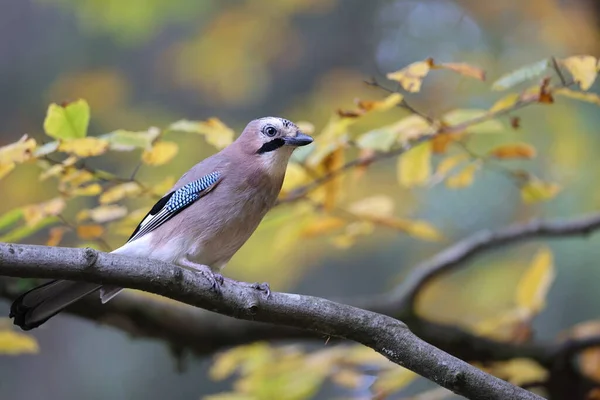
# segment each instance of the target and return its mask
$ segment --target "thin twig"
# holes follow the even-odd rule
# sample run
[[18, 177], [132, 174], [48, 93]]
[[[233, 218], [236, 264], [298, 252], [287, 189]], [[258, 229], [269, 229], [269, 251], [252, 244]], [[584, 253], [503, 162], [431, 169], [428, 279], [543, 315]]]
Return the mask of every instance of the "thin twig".
[[[437, 136], [441, 134], [451, 134], [463, 132], [469, 127], [496, 118], [506, 115], [530, 105], [538, 103], [538, 99], [534, 97], [518, 101], [510, 107], [485, 114], [452, 126], [441, 126], [435, 132], [424, 135], [412, 140], [405, 146], [399, 148], [395, 148], [387, 152], [378, 153], [367, 159], [354, 159], [346, 163], [336, 170], [327, 173], [315, 179], [309, 183], [293, 190], [286, 196], [280, 199], [277, 204], [293, 202], [301, 199], [307, 196], [312, 190], [344, 173], [348, 170], [363, 165], [369, 165], [375, 162], [398, 156], [407, 151], [415, 145], [423, 142], [432, 140]], [[564, 85], [559, 86], [553, 89], [571, 86], [574, 82], [568, 82]], [[548, 91], [552, 91], [549, 87]]]
[[[400, 107], [407, 110], [413, 114], [417, 115], [423, 118], [429, 122], [433, 123], [435, 119], [419, 111], [412, 106], [407, 102], [404, 97], [401, 102], [397, 105]], [[399, 93], [399, 91], [390, 89], [382, 85], [372, 76], [371, 80], [364, 80], [363, 82], [370, 86], [378, 88], [389, 93]]]
[[567, 82], [563, 73], [560, 67], [556, 58], [557, 57], [552, 56], [551, 58], [553, 66], [553, 67], [559, 78], [563, 86], [567, 86]]

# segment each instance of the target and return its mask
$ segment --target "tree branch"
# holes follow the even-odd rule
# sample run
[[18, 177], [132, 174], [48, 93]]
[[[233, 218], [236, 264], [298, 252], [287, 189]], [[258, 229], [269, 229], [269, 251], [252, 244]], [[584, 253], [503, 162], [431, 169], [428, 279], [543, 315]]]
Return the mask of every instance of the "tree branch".
[[432, 279], [461, 265], [483, 251], [494, 249], [514, 243], [539, 238], [552, 238], [579, 235], [587, 235], [600, 229], [600, 212], [577, 218], [544, 222], [540, 220], [533, 220], [527, 223], [516, 224], [494, 231], [481, 231], [449, 247], [432, 258], [421, 263], [416, 266], [413, 273], [399, 285], [397, 289], [389, 296], [388, 300], [397, 307], [407, 307], [408, 311], [413, 310], [416, 297], [420, 290]]
[[211, 284], [204, 276], [175, 266], [151, 260], [138, 259], [125, 256], [98, 252], [90, 248], [81, 249], [26, 245], [0, 244], [0, 273], [7, 276], [37, 278], [54, 278], [75, 280], [134, 288], [158, 294], [198, 307], [210, 310], [236, 318], [279, 324], [318, 332], [322, 334], [353, 340], [372, 348], [392, 361], [417, 373], [456, 393], [471, 399], [541, 399], [541, 397], [488, 374], [434, 347], [415, 336], [404, 323], [390, 317], [315, 297], [274, 292], [269, 299], [265, 299], [263, 294], [246, 286], [226, 281], [220, 295], [210, 290]]

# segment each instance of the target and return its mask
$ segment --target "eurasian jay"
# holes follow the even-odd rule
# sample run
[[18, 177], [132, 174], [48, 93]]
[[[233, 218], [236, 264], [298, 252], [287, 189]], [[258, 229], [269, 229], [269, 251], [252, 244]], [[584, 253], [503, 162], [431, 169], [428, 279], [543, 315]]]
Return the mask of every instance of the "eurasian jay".
[[[264, 117], [250, 122], [239, 137], [229, 146], [195, 165], [156, 203], [137, 227], [127, 242], [112, 253], [159, 260], [197, 271], [205, 275], [211, 282], [216, 291], [224, 281], [219, 272], [250, 237], [268, 211], [275, 204], [283, 182], [288, 161], [295, 148], [312, 143], [313, 139], [300, 131], [296, 125], [286, 119], [274, 117]], [[99, 290], [101, 302], [106, 303], [120, 292], [122, 288], [103, 286], [90, 283], [59, 280], [54, 280], [28, 291], [15, 300], [11, 306], [10, 317], [25, 331], [39, 326], [71, 304], [88, 295]]]

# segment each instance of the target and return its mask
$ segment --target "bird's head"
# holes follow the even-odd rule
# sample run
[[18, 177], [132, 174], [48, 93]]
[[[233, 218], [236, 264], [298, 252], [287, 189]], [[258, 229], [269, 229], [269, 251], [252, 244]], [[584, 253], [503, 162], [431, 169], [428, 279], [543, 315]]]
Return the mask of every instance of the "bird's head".
[[307, 145], [313, 142], [312, 137], [301, 132], [297, 126], [287, 119], [275, 117], [264, 117], [252, 121], [248, 124], [238, 139], [243, 147], [243, 151], [259, 159], [261, 163], [265, 168], [274, 172], [281, 171], [285, 171], [285, 167], [292, 153], [297, 147]]

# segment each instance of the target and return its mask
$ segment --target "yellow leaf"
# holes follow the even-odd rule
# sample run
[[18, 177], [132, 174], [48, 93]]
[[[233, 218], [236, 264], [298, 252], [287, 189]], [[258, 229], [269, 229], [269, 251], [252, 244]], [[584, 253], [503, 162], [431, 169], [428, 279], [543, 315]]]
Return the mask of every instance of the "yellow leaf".
[[154, 194], [161, 197], [165, 195], [174, 185], [176, 182], [175, 178], [173, 176], [169, 176], [157, 184], [152, 187], [152, 190]]
[[422, 186], [427, 182], [431, 174], [431, 143], [426, 142], [418, 145], [412, 148], [403, 154], [399, 156], [397, 166], [398, 176], [399, 182], [401, 186], [409, 187]]
[[205, 121], [197, 121], [181, 120], [169, 126], [171, 130], [196, 133], [203, 135], [208, 143], [219, 149], [223, 149], [233, 142], [234, 135], [234, 131], [217, 118], [211, 118]]
[[310, 178], [305, 169], [300, 165], [294, 162], [290, 162], [287, 167], [285, 176], [280, 195], [284, 197], [289, 193], [300, 186], [304, 185], [308, 182]]
[[65, 200], [62, 198], [58, 197], [51, 200], [41, 203], [27, 206], [23, 207], [23, 217], [25, 221], [28, 226], [34, 226], [47, 217], [59, 215], [64, 209], [66, 205]]
[[399, 143], [405, 144], [409, 141], [422, 136], [430, 132], [432, 128], [428, 121], [419, 115], [413, 114], [402, 119], [388, 128], [392, 131], [397, 132]]
[[[343, 176], [342, 174], [338, 174], [332, 179], [331, 179], [323, 185], [323, 188], [325, 195], [323, 206], [326, 211], [332, 210], [336, 205], [341, 193], [342, 188]], [[344, 163], [345, 156], [343, 148], [339, 148], [326, 157], [323, 163], [325, 171], [325, 174], [336, 171], [342, 167]]]
[[547, 248], [543, 248], [536, 253], [531, 264], [519, 281], [517, 288], [516, 299], [516, 303], [525, 318], [528, 319], [540, 312], [545, 307], [545, 299], [549, 289], [555, 277], [552, 252]]
[[478, 170], [478, 165], [474, 164], [469, 164], [456, 174], [449, 177], [446, 181], [446, 187], [454, 189], [464, 188], [473, 184], [475, 172]]
[[298, 121], [296, 124], [299, 130], [306, 134], [311, 135], [315, 132], [315, 128], [313, 124], [307, 121]]
[[14, 163], [21, 163], [28, 160], [32, 157], [32, 152], [36, 145], [36, 141], [32, 138], [28, 138], [25, 134], [19, 141], [2, 147], [0, 147], [0, 166], [5, 165], [10, 165]]
[[[591, 347], [583, 351], [580, 354], [577, 361], [581, 369], [586, 376], [600, 383], [600, 348], [596, 347]], [[570, 328], [566, 335], [563, 335], [563, 340], [592, 338], [600, 336], [600, 321], [594, 320], [580, 323]]]
[[543, 367], [537, 362], [530, 359], [522, 358], [516, 358], [509, 361], [501, 362], [496, 362], [491, 365], [490, 372], [494, 375], [511, 383], [518, 386], [532, 382], [546, 381], [549, 374], [548, 370]]
[[549, 200], [555, 197], [561, 190], [560, 186], [554, 183], [545, 182], [531, 176], [525, 183], [521, 185], [521, 196], [524, 203], [531, 204]]
[[65, 166], [61, 164], [56, 164], [41, 173], [39, 178], [41, 182], [42, 181], [45, 180], [51, 177], [55, 177], [59, 175], [64, 171], [65, 171]]
[[389, 73], [385, 76], [391, 80], [397, 81], [406, 90], [410, 92], [418, 92], [420, 91], [423, 78], [428, 74], [432, 64], [432, 60], [430, 59], [424, 61], [413, 63], [404, 68], [394, 72]]
[[464, 130], [469, 133], [495, 133], [503, 131], [504, 127], [500, 121], [492, 118], [486, 118], [487, 112], [488, 111], [475, 109], [458, 109], [449, 112], [442, 117], [446, 124], [450, 125], [451, 130], [452, 126], [465, 124], [467, 125]]
[[453, 155], [455, 156], [449, 156], [442, 160], [438, 165], [435, 173], [436, 177], [441, 178], [445, 176], [453, 169], [461, 163], [468, 160], [469, 156], [463, 153], [464, 154]]
[[301, 233], [302, 236], [310, 238], [317, 236], [328, 234], [344, 226], [346, 223], [343, 219], [331, 216], [320, 216], [309, 223], [304, 227]]
[[348, 211], [357, 216], [368, 218], [386, 218], [392, 215], [394, 208], [394, 202], [389, 196], [383, 195], [374, 196], [362, 199], [353, 203], [348, 207]]
[[59, 181], [63, 184], [68, 184], [74, 187], [80, 186], [93, 180], [95, 176], [91, 172], [84, 170], [79, 170], [75, 168], [67, 168], [61, 171], [62, 174]]
[[87, 210], [82, 210], [77, 216], [78, 222], [89, 219], [97, 223], [103, 223], [112, 221], [123, 218], [127, 215], [127, 208], [123, 206], [115, 205], [106, 205]]
[[517, 334], [525, 327], [523, 319], [513, 308], [496, 314], [477, 322], [474, 327], [474, 330], [478, 335], [500, 341], [510, 341], [515, 342], [517, 339]]
[[364, 111], [386, 111], [396, 106], [402, 102], [403, 96], [399, 93], [392, 93], [384, 99], [380, 101], [358, 101], [357, 104], [360, 109]]
[[141, 192], [141, 187], [135, 182], [128, 182], [116, 185], [105, 191], [99, 198], [100, 204], [108, 204], [116, 202], [124, 198], [138, 196]]
[[102, 186], [97, 183], [93, 183], [82, 187], [77, 187], [68, 193], [73, 196], [95, 196], [101, 193], [102, 191]]
[[568, 69], [576, 83], [578, 83], [581, 89], [585, 91], [589, 89], [593, 84], [596, 78], [597, 72], [597, 65], [598, 61], [595, 57], [587, 55], [581, 56], [574, 56], [561, 60], [561, 63]]
[[87, 240], [96, 239], [102, 236], [104, 232], [104, 227], [101, 225], [81, 225], [77, 227], [77, 235], [82, 239]]
[[0, 179], [1, 179], [7, 175], [15, 168], [15, 164], [13, 163], [9, 163], [11, 164], [0, 164]]
[[317, 168], [323, 161], [323, 160], [338, 148], [344, 146], [349, 127], [356, 122], [356, 118], [347, 118], [334, 115], [330, 119], [320, 135], [317, 136], [315, 141], [316, 147], [314, 151], [310, 154], [306, 160], [306, 165], [312, 168]]
[[271, 350], [269, 345], [264, 342], [256, 342], [249, 345], [238, 346], [223, 352], [219, 353], [214, 357], [214, 361], [211, 366], [209, 372], [210, 379], [219, 381], [231, 376], [234, 372], [243, 367], [246, 360], [251, 359], [256, 363], [260, 363], [271, 356]]
[[109, 146], [109, 142], [105, 140], [93, 137], [85, 137], [83, 138], [75, 139], [61, 142], [58, 148], [59, 151], [70, 153], [74, 154], [79, 157], [88, 157], [100, 155], [107, 151]]
[[346, 368], [344, 368], [335, 372], [332, 376], [332, 381], [338, 385], [345, 388], [353, 389], [358, 388], [364, 379], [364, 375], [354, 370]]
[[572, 90], [568, 88], [555, 89], [553, 93], [559, 95], [570, 98], [591, 103], [598, 105], [600, 105], [600, 96], [594, 93], [586, 92], [581, 92]]
[[536, 157], [536, 149], [532, 146], [528, 144], [522, 143], [516, 143], [514, 144], [503, 145], [495, 148], [488, 153], [495, 158], [503, 159], [510, 158], [525, 158], [530, 159]]
[[68, 229], [68, 228], [60, 226], [58, 227], [54, 227], [50, 229], [49, 233], [49, 237], [46, 243], [46, 246], [58, 246], [63, 238], [64, 234]]
[[90, 109], [88, 104], [83, 98], [63, 106], [53, 103], [48, 108], [46, 117], [44, 121], [44, 130], [46, 134], [57, 139], [69, 139], [82, 138], [86, 136], [90, 115]]
[[0, 330], [0, 354], [10, 355], [27, 354], [39, 353], [39, 347], [35, 338], [28, 335], [10, 330]]
[[512, 93], [500, 99], [489, 109], [489, 113], [492, 114], [500, 112], [509, 109], [515, 105], [520, 99], [521, 95], [516, 93]]
[[376, 222], [381, 224], [406, 233], [411, 236], [428, 241], [438, 241], [444, 238], [443, 236], [437, 229], [427, 222], [418, 220], [411, 220], [393, 218], [389, 219], [378, 219]]
[[445, 69], [453, 71], [458, 73], [462, 75], [477, 79], [485, 82], [485, 71], [477, 67], [475, 67], [465, 63], [442, 63], [440, 64], [435, 64], [430, 67], [433, 69]]
[[377, 392], [382, 392], [386, 394], [394, 393], [405, 387], [418, 377], [415, 373], [405, 368], [398, 366], [380, 373], [377, 379], [373, 385], [374, 390]]
[[173, 142], [162, 141], [157, 143], [149, 150], [145, 150], [142, 155], [142, 161], [148, 165], [156, 166], [162, 165], [168, 162], [177, 154], [178, 150], [178, 145]]

